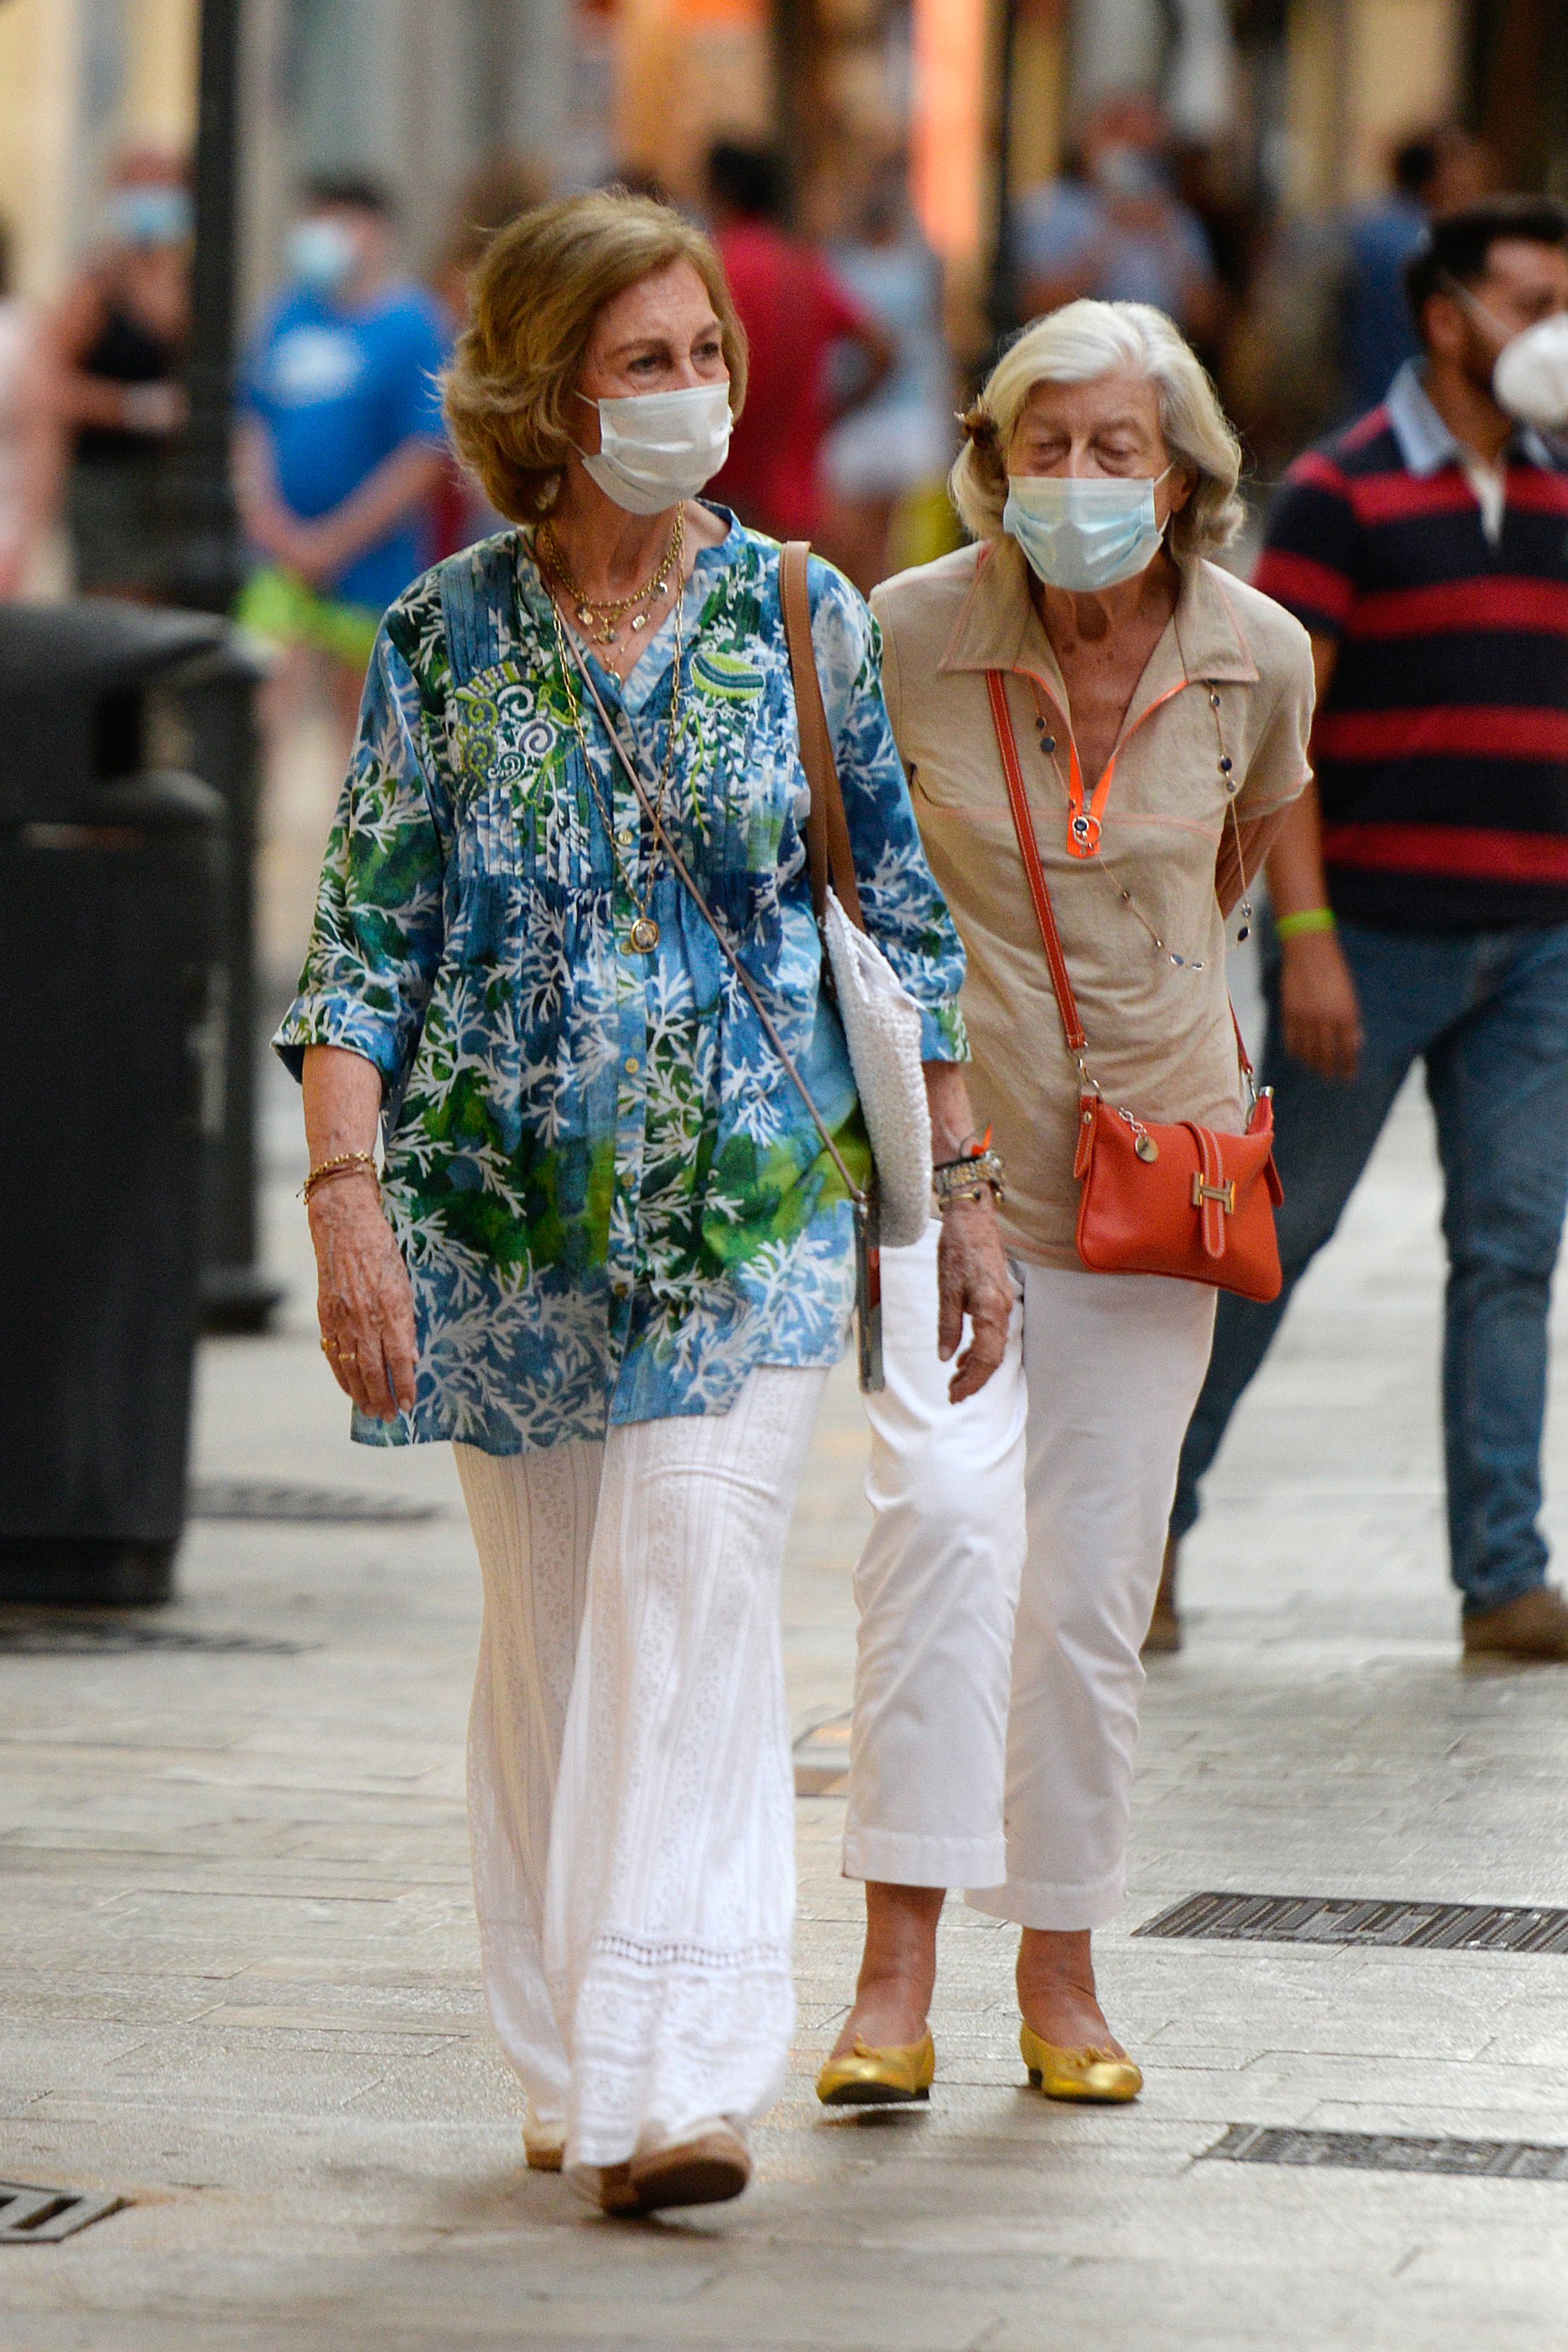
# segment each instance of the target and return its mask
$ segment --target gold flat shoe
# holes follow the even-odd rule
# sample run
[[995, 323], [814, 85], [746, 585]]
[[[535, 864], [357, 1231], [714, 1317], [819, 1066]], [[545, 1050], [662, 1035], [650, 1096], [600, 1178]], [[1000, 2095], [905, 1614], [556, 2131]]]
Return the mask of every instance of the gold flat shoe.
[[934, 2045], [929, 2030], [919, 2043], [873, 2049], [858, 2037], [850, 2053], [829, 2060], [817, 2077], [816, 2093], [821, 2103], [831, 2105], [868, 2105], [927, 2101], [935, 2069]]
[[1103, 2104], [1125, 2103], [1136, 2099], [1143, 2086], [1142, 2073], [1133, 2062], [1100, 2048], [1068, 2049], [1048, 2043], [1024, 2023], [1020, 2032], [1020, 2049], [1031, 2083], [1050, 2099]]
[[523, 2128], [523, 2142], [527, 2165], [531, 2169], [558, 2173], [563, 2169], [564, 2147], [564, 2130], [559, 2126], [540, 2126], [530, 2125]]

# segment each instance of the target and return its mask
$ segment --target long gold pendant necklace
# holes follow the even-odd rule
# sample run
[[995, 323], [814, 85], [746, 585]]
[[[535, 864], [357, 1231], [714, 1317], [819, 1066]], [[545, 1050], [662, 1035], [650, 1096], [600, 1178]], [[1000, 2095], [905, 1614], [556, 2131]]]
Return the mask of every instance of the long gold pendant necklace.
[[647, 583], [630, 595], [618, 599], [590, 598], [578, 585], [549, 520], [541, 520], [535, 530], [535, 554], [552, 579], [558, 582], [574, 608], [577, 622], [599, 646], [613, 646], [619, 641], [619, 623], [629, 615], [631, 631], [639, 634], [648, 626], [653, 606], [668, 593], [671, 578], [683, 579], [684, 509], [679, 506], [671, 536], [659, 562]]
[[[589, 787], [626, 892], [636, 910], [622, 942], [623, 953], [650, 954], [660, 943], [660, 926], [650, 911], [664, 842], [667, 807], [683, 710], [682, 672], [684, 572], [676, 598], [671, 696], [666, 753], [653, 804], [652, 832], [645, 885], [640, 893], [618, 845], [611, 807], [606, 804], [595, 771], [558, 603], [547, 579], [559, 670], [571, 723], [579, 746]], [[682, 522], [678, 515], [675, 537], [676, 551], [683, 552]]]

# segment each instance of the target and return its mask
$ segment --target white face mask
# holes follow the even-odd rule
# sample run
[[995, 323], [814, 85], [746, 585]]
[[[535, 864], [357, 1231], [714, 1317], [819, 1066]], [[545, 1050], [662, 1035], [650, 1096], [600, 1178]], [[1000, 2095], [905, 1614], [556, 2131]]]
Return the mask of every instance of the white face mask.
[[1505, 345], [1495, 364], [1491, 383], [1499, 404], [1512, 415], [1538, 427], [1557, 428], [1568, 421], [1568, 314], [1558, 314], [1541, 320], [1512, 337]]
[[580, 453], [587, 474], [614, 503], [632, 514], [652, 516], [695, 496], [721, 467], [728, 454], [731, 427], [728, 381], [674, 391], [597, 400], [602, 442], [597, 454]]
[[1077, 593], [1095, 593], [1131, 579], [1147, 567], [1162, 543], [1163, 530], [1156, 515], [1154, 491], [1171, 467], [1156, 478], [1012, 476], [1002, 520], [1004, 530], [1017, 539], [1032, 568], [1045, 583]]
[[1458, 279], [1448, 279], [1447, 288], [1475, 318], [1505, 341], [1492, 369], [1492, 390], [1499, 405], [1514, 418], [1550, 430], [1568, 423], [1568, 313], [1556, 313], [1512, 333], [1482, 301]]

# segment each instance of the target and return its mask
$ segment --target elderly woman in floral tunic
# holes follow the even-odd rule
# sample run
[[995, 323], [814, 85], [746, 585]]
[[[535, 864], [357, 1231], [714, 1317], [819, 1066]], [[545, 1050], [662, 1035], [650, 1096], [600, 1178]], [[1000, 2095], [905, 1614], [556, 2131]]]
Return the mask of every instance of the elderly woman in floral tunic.
[[[277, 1042], [304, 1082], [323, 1343], [366, 1443], [453, 1439], [485, 1580], [485, 1624], [469, 1737], [470, 1823], [487, 1990], [498, 2032], [528, 2092], [530, 2162], [568, 2165], [612, 2212], [733, 2196], [750, 2178], [743, 2130], [781, 2086], [792, 2030], [793, 1817], [776, 1605], [783, 1543], [823, 1381], [841, 1349], [852, 1295], [852, 1220], [842, 1177], [669, 855], [677, 848], [760, 992], [855, 1181], [868, 1173], [868, 1151], [838, 1019], [824, 997], [801, 826], [807, 803], [780, 604], [778, 548], [694, 495], [719, 467], [744, 389], [744, 346], [714, 254], [689, 225], [647, 201], [596, 193], [527, 214], [490, 247], [447, 395], [453, 432], [498, 507], [522, 525], [441, 564], [391, 608], [375, 653], [300, 993]], [[813, 631], [868, 923], [919, 1003], [938, 1156], [956, 1152], [972, 1125], [962, 1073], [961, 950], [926, 866], [879, 690], [875, 625], [842, 578], [811, 565]], [[1001, 1360], [1009, 1303], [989, 1193], [946, 1223], [942, 1340], [963, 1396]], [[613, 727], [641, 773], [642, 798], [612, 749]]]

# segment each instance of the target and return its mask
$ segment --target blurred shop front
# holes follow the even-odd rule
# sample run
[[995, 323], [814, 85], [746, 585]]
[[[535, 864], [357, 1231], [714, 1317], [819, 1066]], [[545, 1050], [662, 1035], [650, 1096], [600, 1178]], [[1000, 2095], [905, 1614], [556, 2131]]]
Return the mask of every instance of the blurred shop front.
[[[977, 364], [1019, 307], [1008, 226], [1037, 193], [1076, 166], [1085, 121], [1114, 94], [1139, 91], [1161, 109], [1182, 198], [1201, 218], [1235, 314], [1279, 222], [1325, 220], [1380, 195], [1396, 141], [1439, 122], [1463, 123], [1486, 142], [1501, 185], [1568, 187], [1568, 10], [1557, 0], [244, 0], [244, 309], [252, 312], [277, 282], [294, 188], [305, 172], [352, 168], [376, 173], [399, 197], [409, 260], [419, 268], [439, 249], [475, 173], [500, 154], [520, 159], [541, 184], [572, 188], [625, 173], [698, 205], [702, 152], [715, 136], [776, 140], [786, 157], [799, 225], [831, 238], [848, 233], [862, 191], [907, 156], [916, 216], [946, 270], [951, 332], [961, 362]], [[12, 232], [19, 290], [47, 300], [95, 234], [104, 164], [131, 140], [188, 148], [193, 129], [197, 0], [0, 0], [0, 214]]]

